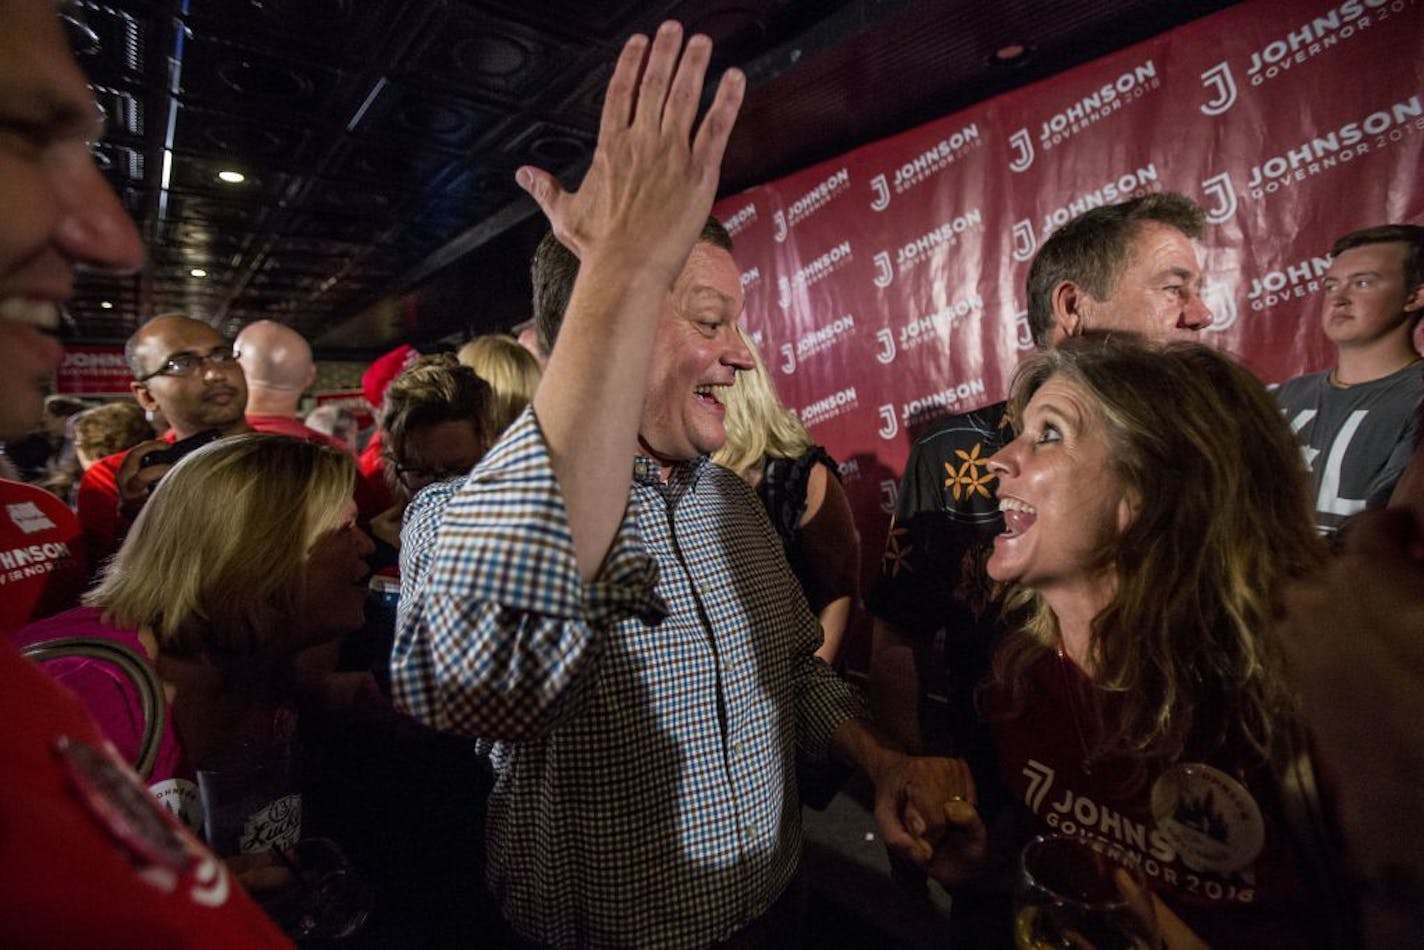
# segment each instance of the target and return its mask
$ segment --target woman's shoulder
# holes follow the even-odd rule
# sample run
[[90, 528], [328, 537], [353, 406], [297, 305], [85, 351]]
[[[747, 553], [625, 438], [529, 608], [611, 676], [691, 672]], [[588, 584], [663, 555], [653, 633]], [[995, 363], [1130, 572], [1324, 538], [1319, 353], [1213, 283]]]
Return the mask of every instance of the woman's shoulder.
[[99, 608], [91, 606], [79, 606], [43, 619], [38, 620], [17, 629], [9, 635], [13, 644], [22, 649], [34, 645], [60, 639], [77, 637], [102, 639], [141, 650], [136, 631], [115, 626], [105, 621]]

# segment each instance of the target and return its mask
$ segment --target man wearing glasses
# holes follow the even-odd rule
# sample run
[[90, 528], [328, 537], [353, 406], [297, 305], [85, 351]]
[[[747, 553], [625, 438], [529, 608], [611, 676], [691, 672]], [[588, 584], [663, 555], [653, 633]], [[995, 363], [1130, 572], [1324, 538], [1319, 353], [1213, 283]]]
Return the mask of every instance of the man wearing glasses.
[[243, 416], [248, 392], [242, 368], [234, 356], [232, 344], [206, 323], [177, 313], [152, 318], [128, 339], [124, 352], [135, 380], [129, 385], [139, 405], [149, 413], [161, 414], [171, 427], [157, 442], [147, 442], [100, 460], [85, 473], [78, 491], [77, 509], [92, 563], [97, 566], [119, 548], [129, 522], [152, 487], [172, 463], [139, 466], [142, 460], [154, 451], [208, 432], [226, 436], [250, 430]]

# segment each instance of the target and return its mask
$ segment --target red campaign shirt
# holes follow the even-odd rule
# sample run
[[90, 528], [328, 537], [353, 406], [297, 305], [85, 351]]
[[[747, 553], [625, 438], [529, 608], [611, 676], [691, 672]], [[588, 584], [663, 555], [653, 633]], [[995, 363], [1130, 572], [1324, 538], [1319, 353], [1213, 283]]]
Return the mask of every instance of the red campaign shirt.
[[21, 657], [10, 644], [0, 642], [0, 723], [0, 769], [6, 789], [0, 799], [0, 946], [8, 948], [83, 948], [103, 946], [234, 948], [288, 947], [292, 945], [264, 915], [218, 861], [146, 796], [130, 771], [126, 782], [176, 833], [194, 863], [181, 874], [141, 856], [129, 840], [115, 833], [83, 795], [55, 749], [63, 736], [94, 748], [103, 748], [103, 737], [74, 697]]
[[[1242, 768], [1243, 757], [1222, 749], [1198, 758], [1189, 753], [1179, 763], [1132, 786], [1130, 763], [1120, 758], [1097, 761], [1085, 769], [1085, 751], [1098, 713], [1088, 677], [1070, 660], [1051, 653], [1032, 666], [1018, 715], [989, 714], [1000, 779], [1011, 794], [1035, 816], [1036, 833], [1062, 833], [1092, 838], [1142, 868], [1148, 885], [1213, 947], [1310, 946], [1315, 903], [1298, 871], [1285, 820], [1263, 777]], [[1005, 711], [1011, 705], [1004, 695], [994, 692], [988, 708]], [[1164, 818], [1153, 818], [1154, 788]], [[1111, 716], [1111, 704], [1102, 704], [1102, 716]]]
[[[116, 479], [117, 473], [128, 450], [102, 457], [84, 473], [79, 484], [76, 502], [76, 511], [82, 527], [91, 565], [96, 574], [104, 561], [117, 552], [127, 528], [121, 521], [119, 510], [120, 495]], [[159, 436], [159, 440], [171, 443], [176, 439], [175, 433], [170, 430]]]
[[86, 588], [88, 564], [83, 534], [74, 513], [57, 497], [32, 485], [0, 479], [0, 633], [11, 631], [36, 619], [49, 616], [74, 606]]

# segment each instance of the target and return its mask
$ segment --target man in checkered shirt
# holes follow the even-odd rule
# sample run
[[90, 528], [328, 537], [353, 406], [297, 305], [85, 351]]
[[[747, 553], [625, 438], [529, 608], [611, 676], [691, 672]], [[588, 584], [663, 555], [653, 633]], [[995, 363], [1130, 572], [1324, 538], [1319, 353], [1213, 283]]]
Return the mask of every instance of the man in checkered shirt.
[[488, 811], [489, 881], [509, 921], [524, 938], [550, 945], [693, 946], [765, 935], [763, 918], [795, 874], [801, 839], [795, 762], [837, 761], [865, 769], [877, 787], [876, 817], [888, 846], [923, 863], [974, 792], [966, 768], [950, 760], [912, 759], [885, 746], [865, 720], [860, 698], [813, 654], [821, 638], [755, 496], [740, 479], [706, 460], [725, 438], [718, 391], [752, 363], [735, 330], [743, 295], [725, 231], [707, 220], [725, 143], [740, 104], [745, 78], [729, 69], [701, 125], [692, 133], [711, 42], [699, 35], [683, 46], [680, 26], [665, 23], [653, 40], [634, 36], [624, 49], [609, 85], [597, 151], [578, 193], [567, 193], [548, 173], [521, 167], [517, 180], [540, 204], [568, 255], [543, 245], [537, 267], [562, 269], [564, 290], [541, 288], [541, 308], [565, 317], [535, 402], [465, 480], [429, 488], [412, 504], [403, 540], [407, 572], [392, 669], [398, 704], [435, 728], [480, 738], [497, 773]]

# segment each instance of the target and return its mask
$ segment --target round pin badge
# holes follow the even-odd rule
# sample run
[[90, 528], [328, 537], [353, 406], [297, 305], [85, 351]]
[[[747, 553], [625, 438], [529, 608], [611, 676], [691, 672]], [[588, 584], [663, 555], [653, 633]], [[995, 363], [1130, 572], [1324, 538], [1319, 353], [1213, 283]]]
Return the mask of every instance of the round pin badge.
[[1228, 874], [1247, 867], [1259, 856], [1265, 841], [1264, 821], [1259, 807], [1248, 790], [1232, 776], [1204, 763], [1181, 763], [1167, 770], [1154, 782], [1151, 792], [1151, 808], [1157, 829], [1176, 850], [1184, 863], [1194, 870]]

